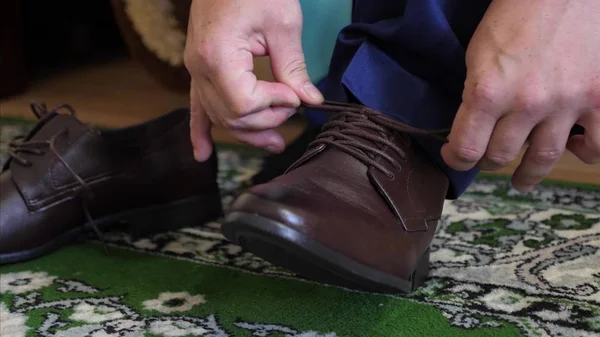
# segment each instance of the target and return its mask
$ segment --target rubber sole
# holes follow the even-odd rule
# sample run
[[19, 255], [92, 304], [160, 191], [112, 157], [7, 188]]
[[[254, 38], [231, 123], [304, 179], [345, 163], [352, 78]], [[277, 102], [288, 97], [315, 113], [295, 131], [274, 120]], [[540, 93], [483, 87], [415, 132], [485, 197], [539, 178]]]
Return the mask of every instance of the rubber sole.
[[415, 270], [409, 279], [403, 279], [362, 264], [338, 252], [326, 247], [302, 234], [276, 221], [258, 215], [240, 212], [232, 212], [226, 218], [222, 226], [222, 233], [227, 239], [259, 257], [276, 265], [292, 271], [302, 277], [315, 281], [344, 287], [359, 290], [382, 293], [410, 293], [419, 287], [426, 281], [429, 271], [429, 249], [422, 255]]
[[[222, 215], [222, 207], [219, 194], [209, 194], [211, 195], [196, 196], [165, 204], [131, 210], [96, 219], [96, 225], [101, 231], [117, 227], [130, 234], [133, 238], [186, 227], [197, 226], [213, 220]], [[34, 259], [47, 254], [81, 237], [90, 231], [86, 223], [60, 235], [45, 244], [32, 249], [15, 252], [0, 254], [0, 264], [10, 264]]]

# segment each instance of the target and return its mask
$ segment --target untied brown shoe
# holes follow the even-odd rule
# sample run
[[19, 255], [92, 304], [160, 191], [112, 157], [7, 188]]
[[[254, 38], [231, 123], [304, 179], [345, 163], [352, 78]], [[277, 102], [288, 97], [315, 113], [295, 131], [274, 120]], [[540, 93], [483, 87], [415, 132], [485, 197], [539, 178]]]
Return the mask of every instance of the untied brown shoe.
[[10, 158], [3, 169], [0, 179], [0, 263], [11, 263], [39, 257], [73, 240], [86, 231], [95, 231], [99, 236], [106, 227], [117, 225], [137, 236], [188, 226], [195, 226], [214, 219], [222, 213], [217, 180], [217, 159], [215, 153], [207, 162], [199, 163], [194, 160], [189, 135], [189, 109], [179, 109], [143, 124], [121, 129], [101, 131], [84, 124], [74, 116], [74, 110], [67, 105], [48, 111], [44, 106], [32, 105], [32, 110], [40, 120], [28, 135], [11, 143], [9, 149]]
[[408, 134], [426, 134], [443, 139], [440, 135], [415, 129], [395, 121], [376, 111], [357, 105], [322, 105], [321, 109], [339, 111], [324, 127], [322, 132], [305, 153], [285, 174], [265, 184], [255, 186], [242, 195], [233, 203], [222, 228], [226, 238], [270, 262], [287, 268], [307, 278], [357, 289], [381, 292], [410, 292], [421, 285], [428, 276], [429, 247], [439, 222], [449, 182], [445, 174], [426, 154], [415, 145]]

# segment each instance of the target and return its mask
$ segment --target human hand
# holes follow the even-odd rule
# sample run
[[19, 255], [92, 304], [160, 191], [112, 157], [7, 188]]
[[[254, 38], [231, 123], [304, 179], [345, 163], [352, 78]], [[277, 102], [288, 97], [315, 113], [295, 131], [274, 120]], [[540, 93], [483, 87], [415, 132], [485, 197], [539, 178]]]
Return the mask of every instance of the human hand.
[[[529, 145], [521, 162], [513, 176], [513, 186], [522, 192], [528, 192], [548, 174], [567, 148], [587, 164], [600, 163], [600, 14], [600, 1], [572, 0], [494, 0], [489, 8], [473, 37], [467, 51], [467, 77], [463, 94], [463, 102], [459, 109], [447, 144], [442, 149], [442, 155], [449, 166], [457, 170], [468, 170], [476, 165], [483, 170], [498, 170], [516, 159], [525, 143]], [[568, 137], [574, 123], [585, 127], [585, 134]]]
[[[285, 148], [284, 140], [274, 129], [294, 114], [301, 101], [313, 104], [320, 104], [324, 98], [311, 82], [307, 73], [301, 44], [302, 24], [301, 8], [298, 0], [201, 0], [192, 2], [186, 46], [184, 56], [185, 64], [192, 77], [190, 97], [191, 115], [191, 136], [195, 158], [200, 161], [206, 160], [212, 152], [210, 131], [213, 124], [227, 128], [238, 141], [279, 153]], [[275, 82], [259, 81], [253, 73], [253, 57], [269, 55]]]

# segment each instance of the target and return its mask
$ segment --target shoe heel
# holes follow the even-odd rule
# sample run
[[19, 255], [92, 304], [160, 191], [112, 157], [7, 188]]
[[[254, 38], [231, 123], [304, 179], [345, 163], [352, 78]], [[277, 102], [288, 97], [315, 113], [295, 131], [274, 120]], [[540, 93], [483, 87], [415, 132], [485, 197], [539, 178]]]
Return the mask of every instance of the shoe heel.
[[423, 285], [427, 281], [429, 274], [430, 249], [428, 248], [426, 252], [422, 256], [418, 264], [416, 269], [411, 276], [412, 287], [411, 291], [414, 291]]
[[125, 232], [129, 233], [134, 238], [175, 230], [186, 227], [193, 227], [200, 226], [208, 222], [213, 221], [223, 215], [221, 200], [219, 193], [214, 193], [216, 194], [196, 196], [180, 200], [167, 204], [145, 208], [126, 215], [119, 220]]

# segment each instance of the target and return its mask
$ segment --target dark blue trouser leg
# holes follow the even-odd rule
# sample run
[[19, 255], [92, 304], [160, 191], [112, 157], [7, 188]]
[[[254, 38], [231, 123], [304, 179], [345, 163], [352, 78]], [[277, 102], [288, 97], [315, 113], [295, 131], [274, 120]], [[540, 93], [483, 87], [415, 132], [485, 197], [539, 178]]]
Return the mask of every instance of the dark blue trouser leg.
[[[444, 129], [450, 127], [460, 102], [466, 72], [465, 61], [465, 52], [472, 35], [486, 10], [491, 0], [354, 0], [352, 23], [339, 34], [328, 75], [319, 85], [328, 100], [347, 101], [353, 97], [361, 103], [385, 113], [405, 123], [424, 129]], [[473, 180], [478, 171], [459, 172], [451, 169], [443, 161], [440, 154], [441, 143], [425, 138], [415, 139], [444, 170], [450, 179], [451, 187], [448, 197], [453, 198], [460, 196]], [[313, 124], [323, 124], [327, 118], [322, 112], [308, 111], [307, 116]]]

